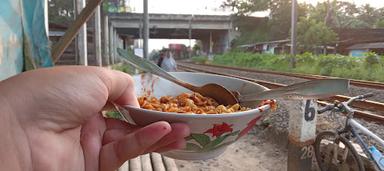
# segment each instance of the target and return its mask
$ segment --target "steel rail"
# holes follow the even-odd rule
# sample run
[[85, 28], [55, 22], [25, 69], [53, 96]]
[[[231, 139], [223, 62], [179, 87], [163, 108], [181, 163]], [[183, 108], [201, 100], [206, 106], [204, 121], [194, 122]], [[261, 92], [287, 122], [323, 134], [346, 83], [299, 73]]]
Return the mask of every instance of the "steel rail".
[[[271, 89], [282, 87], [287, 85], [267, 81], [250, 78], [232, 74], [222, 73], [215, 72], [211, 70], [202, 69], [184, 65], [179, 63], [178, 68], [185, 71], [194, 72], [202, 72], [215, 74], [232, 77], [241, 79], [257, 83]], [[361, 109], [373, 111], [384, 111], [384, 104], [382, 103], [371, 101], [362, 101], [358, 102], [354, 102], [352, 105], [353, 106]], [[383, 115], [375, 114], [365, 111], [361, 110], [357, 110], [356, 109], [355, 114], [356, 117], [370, 121], [374, 121], [382, 123], [384, 123], [384, 117]], [[339, 95], [337, 95], [326, 99], [322, 99], [318, 101], [318, 104], [323, 105], [329, 104], [329, 102], [333, 102], [335, 100], [344, 101], [349, 99], [351, 97]]]
[[[283, 72], [271, 71], [261, 70], [257, 69], [245, 68], [229, 66], [213, 64], [199, 64], [199, 65], [211, 67], [220, 68], [224, 68], [228, 69], [244, 71], [251, 72], [268, 74], [272, 74], [286, 76], [299, 78], [308, 79], [318, 79], [333, 78], [337, 78], [335, 77], [317, 75], [313, 75], [294, 73]], [[359, 80], [354, 79], [350, 79], [350, 83], [355, 86], [362, 87], [378, 89], [384, 89], [384, 83], [371, 81]], [[196, 65], [196, 64], [188, 62], [189, 63], [183, 62], [180, 64], [187, 64]]]

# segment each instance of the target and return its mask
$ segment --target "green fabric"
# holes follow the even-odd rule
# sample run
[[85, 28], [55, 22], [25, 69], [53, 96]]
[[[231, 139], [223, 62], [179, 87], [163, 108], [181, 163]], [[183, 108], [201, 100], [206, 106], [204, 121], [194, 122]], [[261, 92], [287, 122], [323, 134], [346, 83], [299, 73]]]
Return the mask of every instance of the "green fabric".
[[23, 7], [23, 18], [22, 18], [24, 37], [24, 54], [25, 59], [29, 59], [29, 62], [33, 63], [33, 68], [27, 66], [26, 70], [31, 69], [36, 68], [53, 66], [53, 63], [51, 59], [50, 49], [49, 44], [48, 33], [46, 33], [45, 22], [44, 10], [44, 6], [45, 0], [26, 0], [22, 1]]
[[44, 6], [45, 0], [2, 0], [0, 7], [0, 80], [2, 80], [26, 70], [34, 69], [42, 67], [48, 67], [53, 66], [50, 53], [49, 40], [45, 28]]
[[0, 7], [0, 68], [0, 81], [6, 78], [17, 74], [18, 73], [22, 72], [23, 66], [23, 34], [21, 18], [21, 12], [20, 3], [16, 0], [2, 0]]

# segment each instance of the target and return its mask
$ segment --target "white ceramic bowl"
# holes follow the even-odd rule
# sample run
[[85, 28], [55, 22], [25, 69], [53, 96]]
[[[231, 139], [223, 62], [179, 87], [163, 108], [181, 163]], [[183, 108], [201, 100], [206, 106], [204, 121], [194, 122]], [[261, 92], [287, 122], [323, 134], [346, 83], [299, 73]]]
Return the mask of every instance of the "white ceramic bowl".
[[[138, 125], [147, 125], [157, 121], [180, 122], [187, 123], [191, 130], [191, 136], [187, 137], [187, 145], [186, 149], [170, 151], [162, 154], [175, 159], [192, 160], [202, 160], [216, 157], [223, 153], [228, 145], [232, 144], [239, 138], [247, 133], [261, 117], [264, 113], [269, 111], [271, 105], [265, 105], [258, 107], [260, 100], [250, 103], [240, 105], [249, 107], [253, 110], [228, 114], [211, 114], [207, 115], [191, 114], [181, 114], [155, 111], [126, 106], [130, 116], [126, 115], [126, 119]], [[235, 90], [242, 94], [254, 93], [266, 90], [267, 88], [252, 82], [223, 76], [201, 73], [179, 72], [170, 73], [180, 79], [196, 85], [203, 85], [207, 83], [217, 83], [231, 90]], [[150, 74], [138, 75], [133, 77], [135, 81], [135, 90], [137, 95], [140, 96], [146, 93], [151, 92], [153, 96], [158, 98], [167, 95], [176, 96], [182, 93], [190, 91], [169, 81]]]

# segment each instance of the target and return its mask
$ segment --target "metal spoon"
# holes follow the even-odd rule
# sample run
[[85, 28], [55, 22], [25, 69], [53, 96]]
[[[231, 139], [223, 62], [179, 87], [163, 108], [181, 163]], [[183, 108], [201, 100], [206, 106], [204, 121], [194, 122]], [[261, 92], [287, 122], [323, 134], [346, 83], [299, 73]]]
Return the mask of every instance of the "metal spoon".
[[[295, 84], [280, 88], [266, 91], [260, 93], [254, 94], [244, 95], [240, 96], [240, 100], [243, 102], [259, 100], [272, 99], [280, 98], [295, 99], [317, 99], [340, 93], [347, 92], [349, 87], [349, 80], [341, 79], [324, 79], [322, 80], [314, 80]], [[110, 102], [114, 107], [115, 111], [119, 113], [125, 120], [132, 124], [135, 124], [128, 111], [125, 107], [119, 105], [114, 103]]]
[[136, 67], [141, 69], [147, 72], [157, 75], [175, 83], [192, 91], [197, 92], [204, 96], [210, 97], [217, 101], [219, 104], [228, 105], [232, 105], [238, 103], [237, 97], [230, 91], [224, 87], [216, 83], [212, 83], [206, 84], [200, 87], [187, 83], [176, 78], [165, 71], [153, 63], [143, 58], [136, 56], [132, 54], [128, 54], [128, 52], [122, 49], [118, 48], [117, 50], [120, 56], [128, 62], [132, 64]]
[[348, 92], [349, 88], [349, 80], [345, 79], [323, 79], [319, 80], [313, 80], [290, 85], [285, 87], [269, 90], [254, 94], [240, 95], [239, 97], [239, 101], [242, 102], [270, 99], [282, 98], [289, 99], [318, 99], [328, 97], [332, 95], [339, 94], [346, 92]]
[[134, 55], [130, 55], [125, 51], [121, 49], [118, 49], [118, 53], [125, 59], [137, 67], [154, 74], [160, 76], [186, 88], [199, 93], [205, 96], [211, 97], [221, 104], [225, 105], [258, 100], [273, 99], [277, 98], [294, 99], [317, 99], [337, 94], [343, 93], [348, 91], [349, 87], [349, 80], [345, 79], [328, 79], [314, 80], [295, 84], [275, 89], [269, 90], [254, 94], [240, 95], [230, 91], [224, 87], [220, 85], [213, 83], [207, 84], [201, 87], [195, 86], [177, 79], [156, 65], [151, 62], [140, 57]]

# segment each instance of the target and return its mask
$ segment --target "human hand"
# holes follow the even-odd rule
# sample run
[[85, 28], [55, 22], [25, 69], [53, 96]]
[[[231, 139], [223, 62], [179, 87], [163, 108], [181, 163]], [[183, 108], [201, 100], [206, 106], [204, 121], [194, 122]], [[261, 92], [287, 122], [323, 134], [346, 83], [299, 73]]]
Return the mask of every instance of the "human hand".
[[138, 105], [134, 92], [133, 81], [130, 76], [121, 72], [113, 71], [95, 67], [85, 67], [73, 66], [71, 67], [58, 67], [27, 72], [0, 82], [0, 137], [0, 164], [4, 170], [115, 170], [125, 161], [139, 155], [154, 151], [160, 152], [185, 147], [184, 137], [189, 136], [189, 129], [184, 123], [170, 124], [166, 122], [157, 122], [144, 127], [137, 127], [118, 120], [102, 118], [100, 112], [108, 100], [121, 105]]

